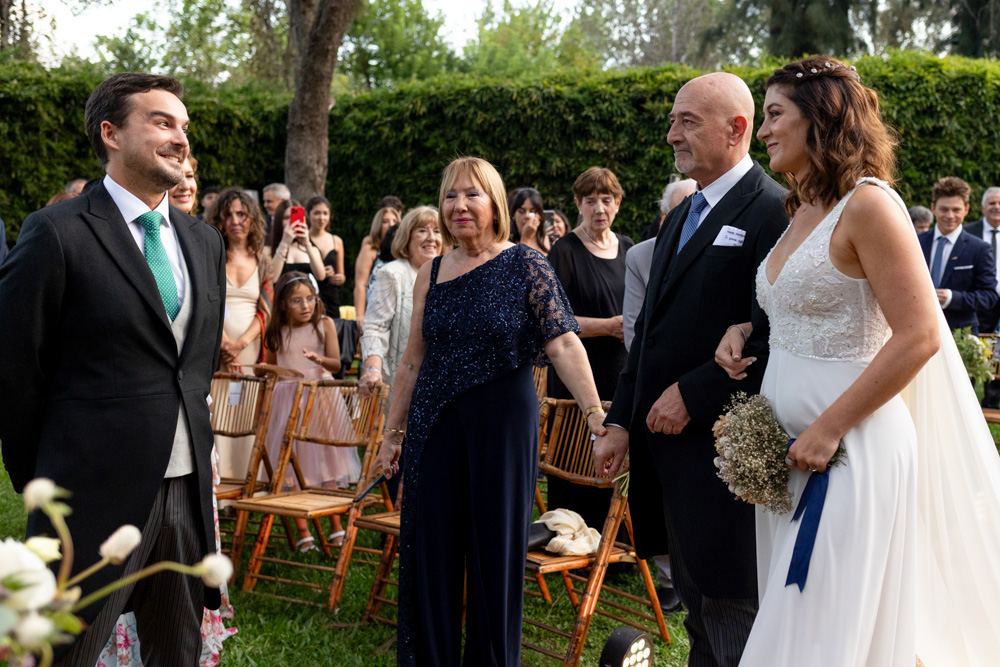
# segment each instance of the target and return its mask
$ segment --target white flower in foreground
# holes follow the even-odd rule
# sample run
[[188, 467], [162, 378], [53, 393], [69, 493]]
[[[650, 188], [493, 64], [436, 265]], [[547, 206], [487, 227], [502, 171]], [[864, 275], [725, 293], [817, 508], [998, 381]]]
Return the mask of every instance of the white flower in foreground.
[[55, 629], [54, 623], [50, 619], [40, 615], [36, 612], [31, 612], [24, 616], [14, 629], [14, 634], [19, 644], [27, 650], [39, 650], [51, 637]]
[[4, 605], [17, 611], [32, 611], [52, 602], [57, 589], [56, 578], [38, 555], [13, 538], [6, 538], [0, 545], [0, 587], [6, 589], [6, 597]]
[[37, 536], [29, 538], [24, 545], [46, 563], [61, 559], [61, 542], [57, 539]]
[[118, 565], [122, 563], [141, 541], [141, 533], [139, 529], [132, 525], [123, 525], [113, 533], [99, 548], [99, 553], [102, 558], [107, 559], [114, 564]]
[[219, 587], [231, 577], [233, 573], [233, 567], [232, 563], [228, 557], [218, 553], [205, 556], [200, 565], [202, 569], [201, 577], [206, 585], [211, 588]]
[[42, 507], [56, 499], [57, 492], [57, 488], [55, 484], [52, 480], [45, 478], [38, 478], [29, 482], [25, 487], [23, 493], [23, 498], [27, 512]]

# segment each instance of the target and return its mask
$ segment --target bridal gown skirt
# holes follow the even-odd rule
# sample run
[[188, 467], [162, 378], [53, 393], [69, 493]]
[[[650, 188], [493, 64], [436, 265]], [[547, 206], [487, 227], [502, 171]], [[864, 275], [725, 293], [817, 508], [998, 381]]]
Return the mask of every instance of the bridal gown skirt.
[[[828, 490], [804, 590], [785, 583], [800, 520], [793, 523], [791, 512], [779, 516], [757, 507], [757, 545], [760, 608], [740, 666], [749, 667], [913, 667], [915, 661], [916, 569], [916, 437], [912, 418], [898, 395], [846, 434], [841, 442], [848, 453], [845, 462], [830, 469]], [[816, 359], [796, 356], [780, 349], [771, 350], [761, 392], [768, 398], [779, 421], [792, 437], [798, 436], [856, 380], [870, 362]], [[789, 486], [796, 506], [810, 474], [792, 469]]]

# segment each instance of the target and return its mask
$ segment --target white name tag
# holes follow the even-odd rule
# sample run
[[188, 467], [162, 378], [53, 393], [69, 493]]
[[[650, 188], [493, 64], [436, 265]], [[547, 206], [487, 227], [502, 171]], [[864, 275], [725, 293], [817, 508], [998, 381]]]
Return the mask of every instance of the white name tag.
[[712, 245], [719, 246], [741, 247], [744, 242], [746, 231], [735, 227], [726, 225], [720, 231]]
[[230, 381], [228, 389], [228, 399], [227, 401], [228, 405], [233, 406], [239, 405], [241, 399], [243, 387], [242, 382], [234, 382]]

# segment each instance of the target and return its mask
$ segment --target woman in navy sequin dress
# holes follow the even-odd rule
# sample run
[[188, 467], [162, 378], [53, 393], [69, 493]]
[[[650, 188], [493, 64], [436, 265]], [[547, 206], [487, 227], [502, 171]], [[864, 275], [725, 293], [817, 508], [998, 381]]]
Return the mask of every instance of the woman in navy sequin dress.
[[[538, 406], [530, 366], [551, 361], [587, 415], [592, 432], [604, 434], [599, 399], [573, 314], [558, 279], [541, 253], [507, 241], [510, 223], [503, 183], [493, 166], [478, 158], [460, 158], [445, 168], [439, 202], [442, 236], [455, 250], [422, 266], [414, 288], [413, 326], [397, 376], [384, 441], [374, 466], [390, 476], [397, 472], [404, 432], [406, 450], [400, 539], [399, 600], [397, 664], [429, 667], [519, 665], [525, 553], [537, 470]], [[463, 572], [468, 571], [465, 654], [462, 660]]]

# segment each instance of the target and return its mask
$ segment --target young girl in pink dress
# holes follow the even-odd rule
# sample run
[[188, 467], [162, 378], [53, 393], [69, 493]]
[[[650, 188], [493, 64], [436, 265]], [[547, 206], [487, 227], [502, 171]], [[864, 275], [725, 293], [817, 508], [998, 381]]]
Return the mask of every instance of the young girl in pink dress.
[[[300, 272], [290, 272], [281, 276], [275, 287], [275, 307], [265, 335], [266, 361], [302, 373], [305, 379], [328, 379], [341, 368], [339, 344], [333, 320], [325, 315], [324, 306], [310, 277]], [[355, 448], [325, 446], [295, 441], [293, 450], [308, 486], [339, 488], [357, 481], [360, 475], [360, 459]], [[294, 380], [278, 381], [272, 397], [271, 422], [267, 435], [267, 450], [272, 461], [276, 462], [294, 396], [296, 384]], [[353, 440], [352, 423], [345, 401], [341, 398], [332, 402], [334, 414], [324, 420], [332, 431], [322, 437], [339, 440]], [[296, 519], [300, 539], [296, 542], [300, 552], [317, 549], [306, 520]], [[339, 547], [344, 535], [339, 515], [331, 517], [330, 541]], [[290, 489], [299, 486], [290, 466], [283, 483]]]

